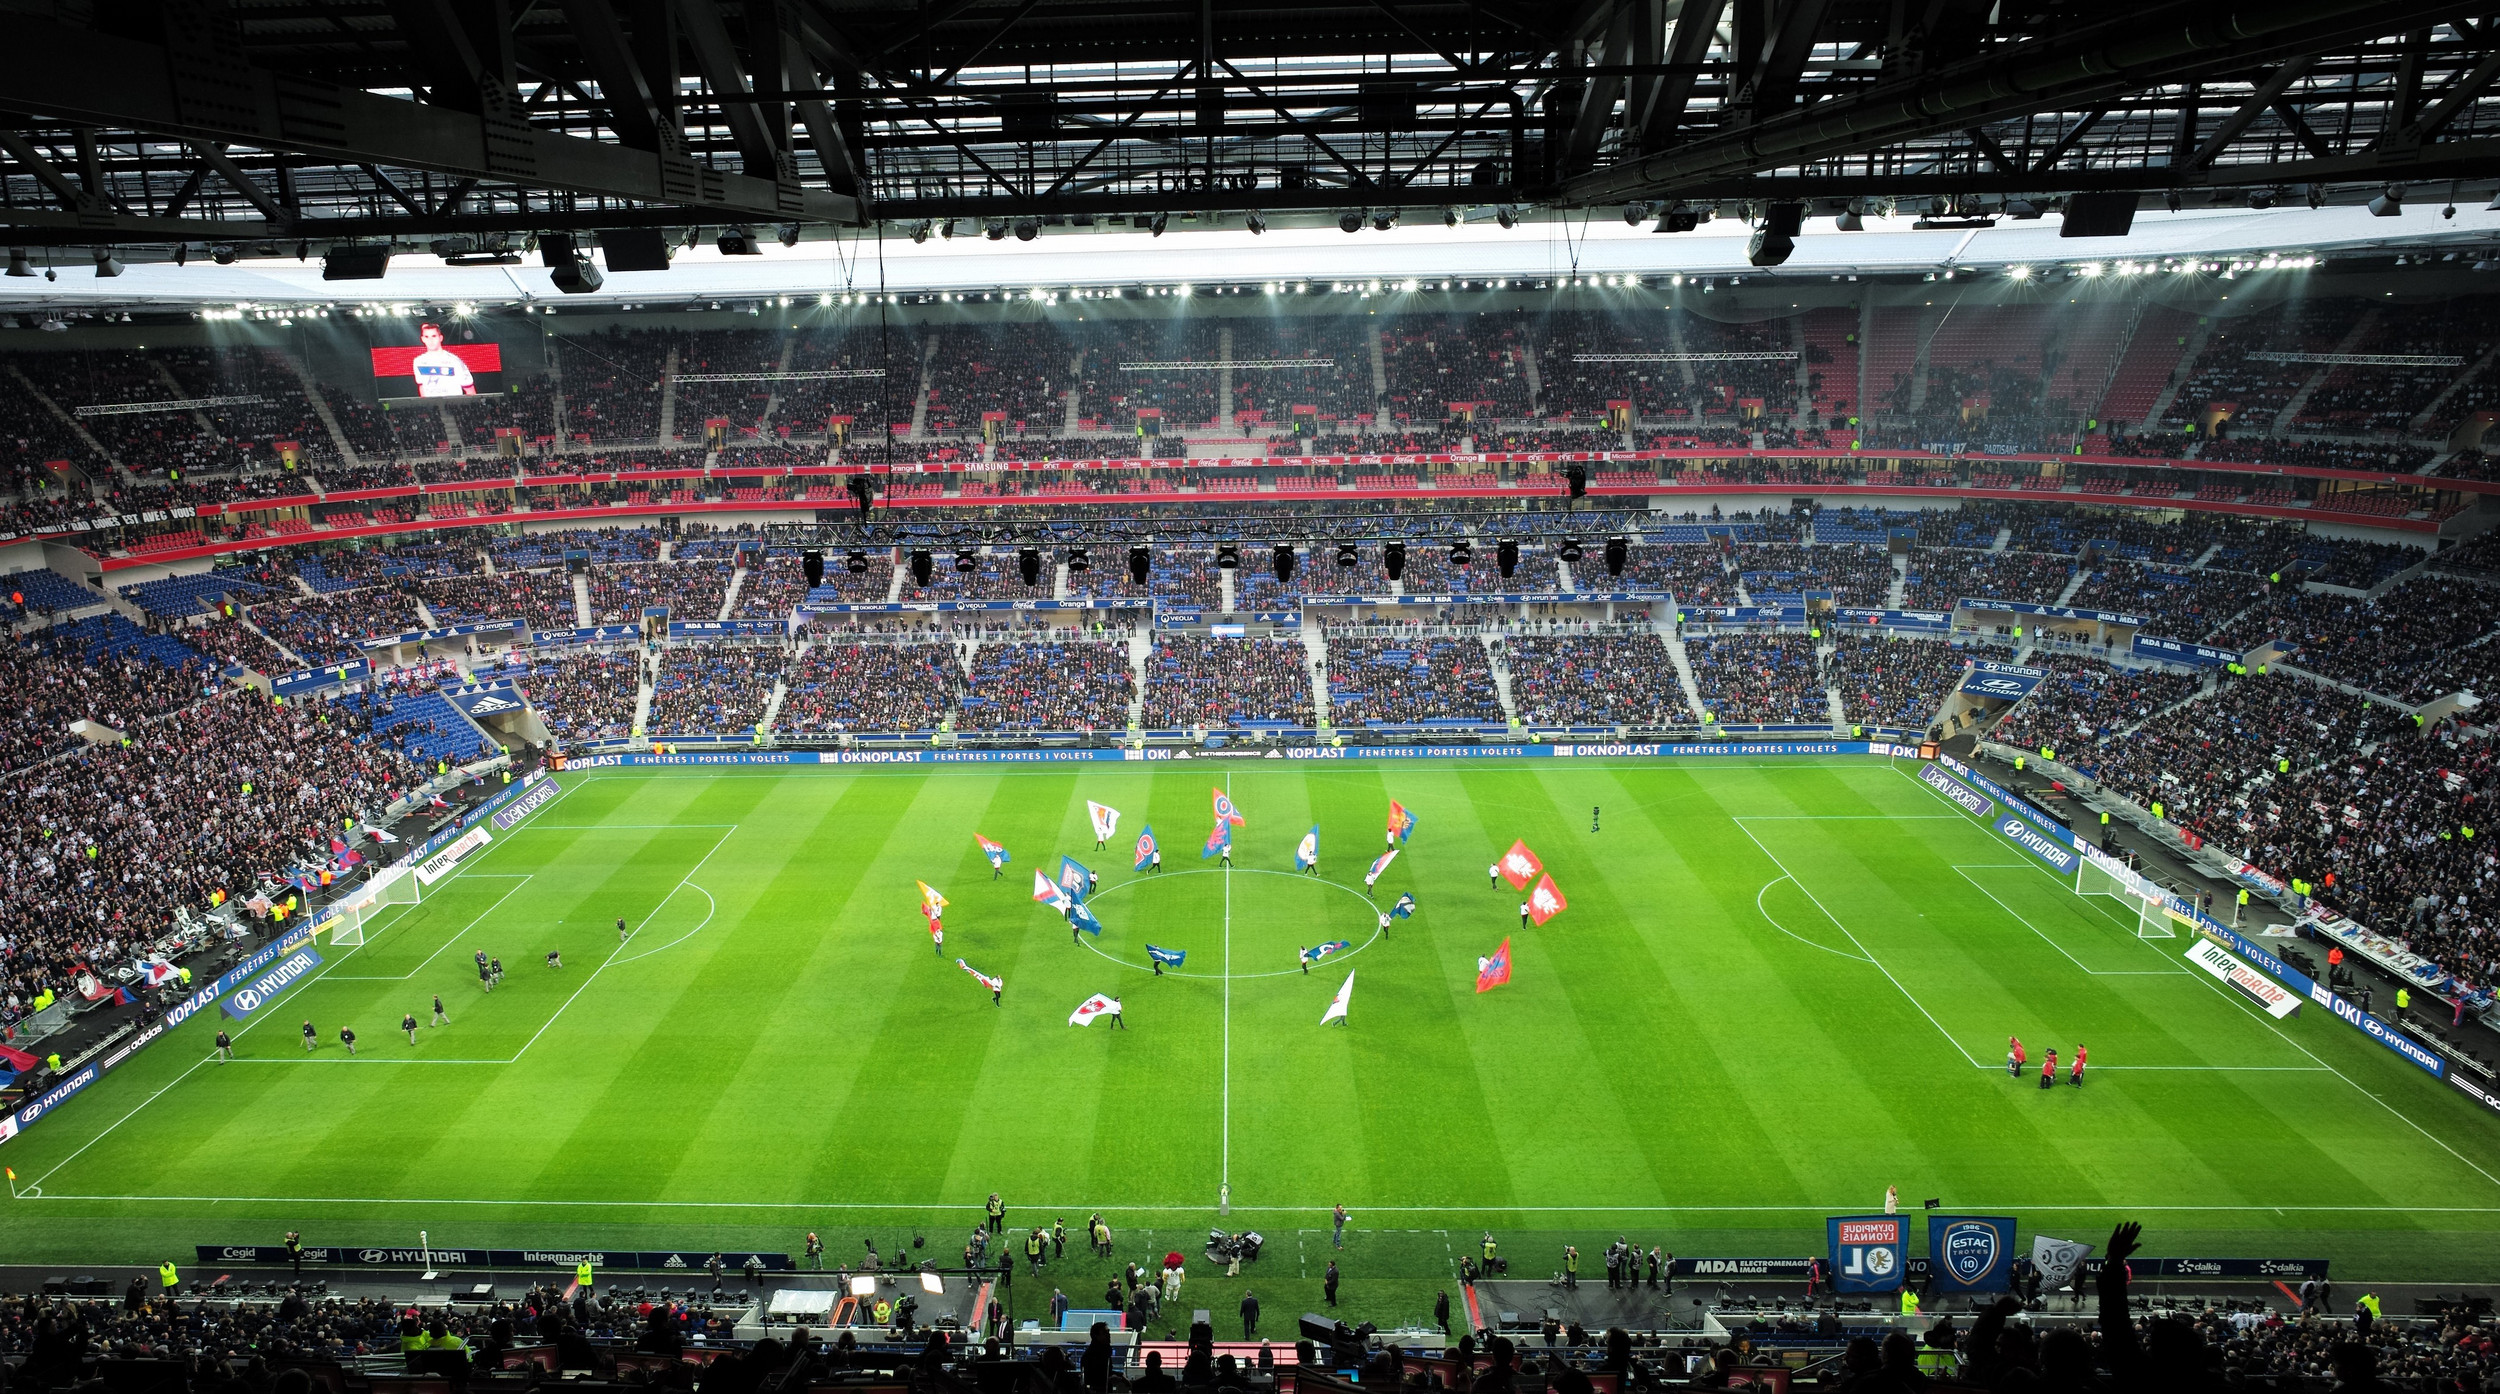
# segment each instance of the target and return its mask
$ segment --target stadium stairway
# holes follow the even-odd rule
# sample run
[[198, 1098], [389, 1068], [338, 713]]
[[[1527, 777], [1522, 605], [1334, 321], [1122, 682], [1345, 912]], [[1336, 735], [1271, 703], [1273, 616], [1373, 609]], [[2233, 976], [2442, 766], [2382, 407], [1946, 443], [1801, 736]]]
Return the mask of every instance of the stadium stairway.
[[758, 731], [768, 734], [775, 729], [778, 714], [789, 692], [787, 676], [788, 668], [777, 677], [763, 713], [757, 724]]
[[2469, 383], [2480, 379], [2490, 368], [2495, 358], [2500, 356], [2500, 342], [2496, 342], [2460, 372], [2408, 424], [2408, 435], [2419, 436], [2426, 434], [2451, 396]]
[[2191, 370], [2211, 337], [2212, 327], [2210, 318], [2201, 316], [2188, 331], [2168, 380], [2136, 427], [2140, 431], [2155, 431], [2191, 376]]
[[278, 350], [278, 355], [298, 380], [309, 408], [322, 425], [339, 460], [346, 470], [361, 468], [362, 461], [350, 444], [330, 404], [302, 356], [290, 351]]
[[664, 447], [678, 443], [674, 430], [677, 399], [676, 375], [680, 366], [680, 347], [673, 342], [668, 350], [662, 372], [662, 393], [658, 417], [658, 438]]
[[653, 677], [659, 657], [659, 651], [655, 649], [642, 654], [639, 667], [637, 695], [630, 733], [638, 738], [646, 733], [654, 694]]
[[588, 628], [594, 623], [586, 573], [577, 573], [571, 577], [576, 615], [576, 626]]
[[[782, 400], [781, 385], [785, 379], [777, 378], [771, 384], [765, 407], [758, 421], [758, 434], [760, 439], [771, 440], [774, 434], [772, 424]], [[797, 336], [785, 335], [781, 339], [779, 353], [773, 372], [780, 374], [789, 372]], [[724, 610], [723, 619], [728, 614]]]
[[2085, 584], [2093, 573], [2089, 569], [2078, 566], [2071, 574], [2068, 582], [2054, 603], [2060, 606], [2067, 605]]
[[1129, 700], [1126, 727], [1131, 730], [1139, 729], [1142, 719], [1142, 703], [1147, 680], [1146, 670], [1152, 651], [1152, 637], [1150, 626], [1139, 626], [1131, 630], [1128, 645], [1129, 666], [1131, 675], [1131, 695]]
[[1701, 695], [1691, 667], [1688, 653], [1672, 621], [1660, 622], [1652, 620], [1661, 641], [1667, 648], [1687, 705], [1688, 713], [1697, 718], [1704, 709]]
[[1306, 652], [1306, 675], [1312, 686], [1314, 725], [1327, 728], [1331, 723], [1328, 682], [1326, 678], [1327, 651], [1323, 629], [1315, 616], [1305, 610], [1302, 628], [1302, 639]]
[[[724, 599], [719, 611], [713, 618], [717, 620], [726, 620], [734, 613], [739, 594], [750, 572], [748, 568], [738, 567], [733, 569], [732, 579], [724, 594]], [[777, 693], [772, 707], [777, 710], [779, 698]]]
[[1489, 669], [1503, 714], [1507, 723], [1516, 729], [1520, 720], [1512, 692], [1510, 672], [1501, 649], [1492, 637], [1480, 633], [1477, 641], [1486, 648]]
[[1898, 554], [1891, 557], [1894, 578], [1888, 587], [1885, 604], [1887, 608], [1897, 610], [1905, 604], [1908, 569], [1908, 554]]
[[[2305, 408], [2307, 402], [2316, 389], [2324, 383], [2333, 370], [2332, 365], [2319, 365], [2307, 377], [2275, 416], [2267, 431], [2268, 438], [2281, 438], [2290, 434], [2292, 423]], [[2351, 353], [2375, 330], [2381, 317], [2380, 307], [2372, 306], [2351, 323], [2330, 351], [2339, 354]]]
[[89, 450], [104, 461], [109, 468], [121, 474], [128, 474], [117, 458], [107, 451], [78, 419], [62, 408], [29, 379], [15, 363], [9, 363], [4, 370], [29, 400], [38, 403]]
[[2009, 548], [2013, 537], [2013, 529], [2008, 526], [1999, 529], [1987, 550], [1991, 554], [2003, 553]]
[[1570, 563], [1557, 556], [1555, 562], [1558, 578], [1558, 587], [1562, 592], [1576, 592], [1579, 588]]
[[924, 440], [928, 413], [928, 404], [933, 385], [934, 360], [938, 345], [938, 337], [934, 332], [925, 338], [921, 346], [920, 369], [914, 395], [908, 440], [916, 442]]

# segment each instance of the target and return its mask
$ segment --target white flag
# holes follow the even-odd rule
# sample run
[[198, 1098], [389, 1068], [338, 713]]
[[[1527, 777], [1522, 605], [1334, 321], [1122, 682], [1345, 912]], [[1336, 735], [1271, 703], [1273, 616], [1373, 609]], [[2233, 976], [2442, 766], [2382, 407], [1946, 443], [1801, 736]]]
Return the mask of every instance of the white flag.
[[2042, 1287], [2052, 1291], [2066, 1286], [2071, 1280], [2076, 1269], [2092, 1251], [2094, 1246], [2088, 1243], [2061, 1240], [2035, 1234], [2032, 1261], [2041, 1274]]
[[1087, 1026], [1098, 1016], [1107, 1015], [1119, 1016], [1122, 1009], [1120, 1002], [1101, 994], [1096, 994], [1090, 997], [1073, 1012], [1069, 1020], [1070, 1026]]
[[1106, 805], [1088, 800], [1087, 806], [1097, 840], [1106, 842], [1114, 836], [1121, 811]]
[[1347, 1019], [1352, 988], [1354, 984], [1354, 972], [1350, 970], [1348, 976], [1324, 1014], [1320, 1024], [1325, 1025], [1331, 1021]]

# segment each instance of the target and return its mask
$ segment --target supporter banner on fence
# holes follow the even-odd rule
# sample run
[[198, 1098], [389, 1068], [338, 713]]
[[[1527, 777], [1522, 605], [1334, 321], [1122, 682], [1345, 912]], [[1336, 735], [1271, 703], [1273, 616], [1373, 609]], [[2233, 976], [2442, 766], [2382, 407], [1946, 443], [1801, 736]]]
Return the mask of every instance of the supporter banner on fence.
[[323, 961], [317, 951], [307, 943], [283, 957], [236, 991], [221, 1006], [221, 1013], [228, 1018], [242, 1020], [312, 973]]
[[1949, 631], [1952, 618], [1948, 612], [1914, 611], [1852, 607], [1839, 607], [1835, 612], [1843, 624], [1939, 632]]
[[868, 603], [833, 602], [802, 604], [801, 611], [808, 614], [871, 614], [981, 612], [987, 611], [1048, 612], [1107, 610], [1149, 608], [1151, 603], [1145, 599], [1087, 600], [1011, 600], [929, 601]]
[[2081, 620], [2121, 627], [2135, 627], [2144, 624], [2144, 617], [2130, 614], [2051, 605], [2042, 605], [1983, 598], [1964, 597], [1956, 600], [1956, 608], [1975, 611], [2037, 616], [2049, 619]]
[[416, 863], [414, 874], [421, 883], [431, 885], [453, 871], [468, 854], [491, 841], [491, 835], [486, 827], [471, 825], [446, 847]]
[[463, 835], [513, 799], [527, 786], [525, 782], [504, 787], [462, 814], [457, 825], [441, 829], [414, 848], [396, 864], [407, 864], [422, 861]]
[[2184, 954], [2189, 962], [2236, 990], [2277, 1019], [2297, 1016], [2301, 1003], [2300, 997], [2229, 953], [2213, 940], [2199, 935]]
[[418, 644], [471, 636], [484, 636], [518, 632], [524, 628], [523, 620], [503, 619], [417, 631], [360, 640], [359, 647], [369, 651], [404, 645]]
[[2016, 1220], [2010, 1217], [1951, 1215], [1931, 1212], [1927, 1218], [1929, 1273], [1937, 1295], [2003, 1291], [2008, 1289], [2012, 1263], [2016, 1256]]
[[[552, 1267], [569, 1272], [585, 1260], [596, 1268], [626, 1271], [703, 1271], [710, 1256], [709, 1250], [637, 1251], [450, 1248], [379, 1248], [348, 1246], [306, 1246], [302, 1251], [302, 1262], [324, 1266], [474, 1268], [520, 1269]], [[195, 1245], [196, 1260], [204, 1266], [235, 1265], [292, 1266], [292, 1255], [281, 1245], [201, 1245]], [[750, 1262], [763, 1271], [788, 1272], [796, 1268], [788, 1254], [722, 1250], [725, 1270], [740, 1271]]]
[[1684, 623], [1706, 625], [1803, 624], [1805, 620], [1805, 606], [1697, 606], [1683, 608], [1680, 617]]
[[1908, 1273], [1907, 1246], [1908, 1216], [1897, 1215], [1827, 1217], [1827, 1240], [1832, 1287], [1835, 1292], [1892, 1292], [1901, 1289]]
[[1437, 606], [1477, 603], [1512, 604], [1546, 604], [1649, 603], [1672, 598], [1666, 590], [1647, 591], [1496, 592], [1385, 595], [1312, 595], [1302, 598], [1305, 606], [1368, 606], [1372, 607]]
[[350, 663], [344, 663], [322, 668], [299, 670], [271, 678], [271, 692], [278, 697], [290, 697], [365, 680], [371, 676], [372, 668], [368, 660], [358, 659]]
[[2029, 695], [2047, 676], [2047, 670], [2025, 666], [1984, 660], [1975, 660], [1957, 689], [1980, 696], [2017, 701]]
[[2130, 640], [2130, 652], [2140, 658], [2205, 667], [2222, 667], [2240, 661], [2240, 652], [2185, 641], [2144, 635], [2139, 633]]
[[1922, 764], [1918, 772], [1919, 780], [1935, 789], [1945, 797], [1974, 815], [1983, 819], [1992, 817], [1996, 806], [1985, 797], [1952, 777], [1935, 764]]

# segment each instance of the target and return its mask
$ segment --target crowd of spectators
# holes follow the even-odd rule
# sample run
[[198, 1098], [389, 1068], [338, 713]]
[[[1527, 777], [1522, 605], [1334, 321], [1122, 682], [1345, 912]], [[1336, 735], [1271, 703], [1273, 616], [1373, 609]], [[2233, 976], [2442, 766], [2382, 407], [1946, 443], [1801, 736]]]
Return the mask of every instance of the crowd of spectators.
[[958, 729], [972, 731], [1026, 730], [1047, 731], [1125, 729], [1133, 686], [1126, 643], [1047, 641], [979, 645], [962, 695]]
[[1403, 724], [1452, 720], [1497, 723], [1505, 720], [1485, 645], [1473, 637], [1426, 638], [1415, 640], [1330, 637], [1325, 663], [1331, 724], [1338, 726]]
[[249, 607], [248, 616], [269, 637], [311, 666], [349, 661], [360, 653], [358, 640], [379, 634], [404, 632], [417, 626], [415, 607], [397, 594], [378, 591], [267, 603]]
[[2198, 641], [2238, 614], [2263, 593], [2263, 584], [2246, 573], [2217, 569], [2191, 570], [2149, 566], [2123, 559], [2098, 560], [2087, 580], [2067, 602], [2074, 607], [2145, 616], [2144, 633]]
[[[239, 896], [305, 858], [327, 858], [330, 836], [349, 816], [385, 802], [415, 781], [405, 759], [371, 739], [371, 719], [316, 698], [277, 704], [249, 690], [233, 690], [162, 715], [136, 715], [126, 720], [126, 742], [74, 747], [69, 758], [16, 775], [9, 783], [12, 817], [0, 823], [0, 880], [12, 888], [0, 909], [0, 978], [5, 978], [7, 1020], [14, 1021], [41, 991], [65, 989], [76, 966], [104, 957], [109, 942], [127, 959], [169, 929], [177, 905], [204, 910], [213, 890]], [[161, 706], [172, 695], [141, 680], [127, 700]], [[93, 699], [119, 695], [88, 687]]]
[[652, 683], [653, 693], [645, 729], [655, 735], [688, 734], [732, 735], [756, 731], [763, 720], [772, 691], [782, 677], [788, 654], [778, 646], [699, 643], [668, 648]]
[[672, 622], [719, 620], [736, 569], [729, 561], [699, 560], [592, 568], [586, 573], [593, 624], [639, 623], [646, 608], [665, 607]]
[[1174, 635], [1160, 636], [1148, 660], [1141, 724], [1149, 729], [1206, 728], [1273, 723], [1303, 726], [1314, 724], [1313, 695], [1306, 648], [1299, 639], [1227, 638]]
[[1655, 634], [1596, 634], [1581, 636], [1528, 635], [1503, 639], [1500, 649], [1508, 671], [1513, 706], [1521, 720], [1530, 725], [1606, 725], [1652, 727], [1688, 724], [1692, 719], [1669, 650]]
[[792, 667], [775, 730], [797, 735], [848, 734], [935, 730], [944, 724], [954, 710], [962, 672], [952, 643], [857, 643], [825, 638], [808, 647]]
[[171, 667], [130, 655], [89, 656], [83, 645], [64, 637], [41, 634], [21, 640], [0, 640], [0, 687], [10, 698], [0, 709], [0, 771], [13, 771], [84, 746], [84, 740], [69, 730], [74, 722], [91, 721], [115, 730], [124, 730], [143, 717], [161, 716], [199, 699], [213, 678], [201, 664]]
[[522, 686], [556, 740], [564, 742], [618, 738], [630, 734], [642, 679], [642, 658], [632, 650], [584, 652], [561, 657], [544, 671], [523, 680]]
[[1813, 640], [1800, 634], [1724, 634], [1686, 639], [1687, 656], [1708, 717], [1721, 724], [1807, 724], [1828, 727], [1832, 719], [1829, 698]]
[[1904, 608], [1915, 610], [1951, 610], [1960, 598], [1992, 599], [2042, 605], [2056, 603], [2072, 579], [2076, 564], [2067, 557], [2014, 551], [1994, 552], [1919, 547], [1912, 550], [1904, 592]]
[[1760, 604], [1762, 593], [1797, 594], [1809, 591], [1829, 591], [1836, 606], [1883, 607], [1896, 576], [1889, 553], [1882, 549], [1857, 545], [1815, 546], [1787, 543], [1738, 544], [1731, 556], [1748, 593]]
[[437, 627], [501, 619], [524, 619], [533, 629], [572, 628], [578, 624], [578, 608], [571, 576], [562, 571], [500, 571], [492, 576], [482, 575], [427, 581], [413, 588], [413, 593], [423, 600]]
[[1826, 657], [1826, 682], [1839, 694], [1846, 717], [1854, 724], [1923, 731], [1935, 720], [1947, 696], [1956, 688], [1969, 663], [1963, 651], [1935, 640], [1852, 633], [1844, 630], [1833, 637], [1833, 652]]
[[2392, 698], [2423, 700], [2456, 689], [2459, 654], [2468, 646], [2500, 629], [2500, 589], [2453, 577], [2425, 573], [2372, 599], [2303, 591], [2289, 586], [2272, 586], [2260, 604], [2243, 613], [2223, 630], [2217, 644], [2245, 649], [2267, 639], [2285, 639], [2293, 647], [2287, 660], [2303, 668]]

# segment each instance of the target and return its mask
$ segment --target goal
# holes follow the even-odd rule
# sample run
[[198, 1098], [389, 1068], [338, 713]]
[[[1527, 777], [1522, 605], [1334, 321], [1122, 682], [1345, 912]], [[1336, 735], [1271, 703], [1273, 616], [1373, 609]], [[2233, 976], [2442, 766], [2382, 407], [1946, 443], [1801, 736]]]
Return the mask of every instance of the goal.
[[394, 907], [421, 904], [422, 884], [409, 867], [401, 866], [383, 870], [357, 890], [355, 894], [337, 904], [328, 926], [332, 947], [363, 945], [369, 928], [378, 928], [377, 921]]
[[2107, 896], [2118, 903], [2117, 918], [2134, 920], [2138, 939], [2175, 939], [2177, 919], [2169, 908], [2168, 897], [2160, 888], [2123, 865], [2103, 855], [2085, 855], [2080, 866], [2076, 890], [2079, 896]]

